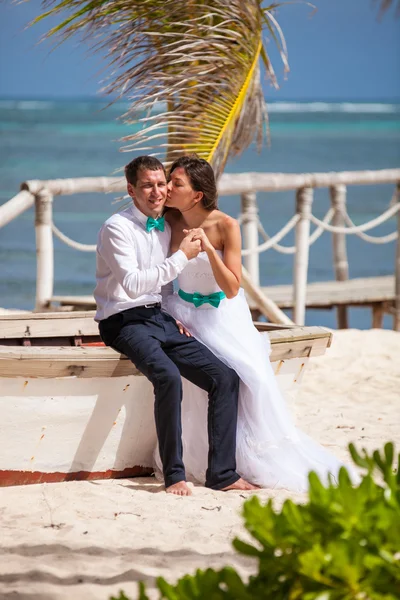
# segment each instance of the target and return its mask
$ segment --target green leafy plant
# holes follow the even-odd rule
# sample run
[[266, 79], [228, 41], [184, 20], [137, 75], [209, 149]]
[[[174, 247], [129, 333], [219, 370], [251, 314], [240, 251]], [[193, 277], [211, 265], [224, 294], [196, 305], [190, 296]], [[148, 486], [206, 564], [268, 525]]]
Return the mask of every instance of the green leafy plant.
[[[349, 449], [354, 463], [366, 471], [358, 486], [353, 486], [345, 468], [341, 468], [337, 482], [331, 480], [324, 486], [314, 472], [309, 475], [309, 501], [305, 504], [297, 504], [287, 499], [280, 511], [274, 509], [272, 499], [263, 506], [256, 495], [244, 503], [243, 512], [246, 527], [254, 539], [254, 543], [250, 544], [236, 538], [232, 543], [238, 552], [259, 559], [259, 571], [245, 583], [233, 568], [199, 570], [193, 575], [186, 575], [172, 586], [162, 578], [156, 579], [161, 598], [172, 600], [192, 600], [197, 599], [220, 600], [398, 600], [400, 596], [400, 455], [395, 458], [393, 443], [387, 443], [381, 452], [377, 450], [370, 455], [364, 448], [360, 454], [351, 443]], [[139, 600], [148, 600], [145, 585], [140, 583]], [[111, 600], [128, 600], [121, 591], [120, 597]]]

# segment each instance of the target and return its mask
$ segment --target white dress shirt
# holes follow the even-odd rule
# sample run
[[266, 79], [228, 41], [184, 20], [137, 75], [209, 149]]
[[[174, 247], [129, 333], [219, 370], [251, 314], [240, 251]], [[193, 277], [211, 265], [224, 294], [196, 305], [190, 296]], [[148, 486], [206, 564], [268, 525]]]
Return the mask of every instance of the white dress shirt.
[[110, 217], [101, 228], [98, 237], [96, 256], [96, 287], [94, 293], [97, 309], [95, 320], [99, 321], [119, 312], [138, 306], [153, 303], [161, 302], [161, 288], [176, 278], [188, 263], [188, 259], [181, 249], [168, 258], [171, 233], [170, 225], [166, 221], [163, 233], [157, 229], [146, 232], [147, 217], [133, 203], [129, 208]]

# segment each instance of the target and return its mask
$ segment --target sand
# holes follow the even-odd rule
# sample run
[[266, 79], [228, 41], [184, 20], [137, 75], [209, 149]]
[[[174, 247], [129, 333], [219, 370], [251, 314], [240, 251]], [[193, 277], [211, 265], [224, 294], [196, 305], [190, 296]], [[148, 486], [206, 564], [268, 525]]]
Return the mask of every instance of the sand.
[[[180, 498], [165, 494], [161, 485], [151, 478], [126, 480], [58, 483], [5, 488], [0, 489], [0, 598], [39, 600], [105, 600], [122, 589], [133, 599], [137, 597], [137, 580], [147, 580], [152, 599], [158, 597], [154, 584], [154, 577], [161, 575], [171, 581], [198, 568], [233, 565], [245, 576], [256, 570], [253, 561], [236, 554], [231, 545], [234, 536], [246, 537], [240, 513], [242, 503], [249, 493], [232, 492], [228, 493], [214, 492], [201, 487], [193, 487], [194, 495], [188, 498]], [[325, 356], [313, 359], [305, 374], [300, 393], [293, 407], [299, 426], [342, 458], [347, 459], [347, 445], [351, 440], [369, 449], [378, 448], [391, 439], [400, 449], [400, 333], [379, 330], [363, 331], [350, 330], [335, 332], [333, 346]], [[288, 497], [304, 501], [305, 496], [284, 491], [262, 490], [256, 493], [263, 500], [274, 497], [277, 507]]]

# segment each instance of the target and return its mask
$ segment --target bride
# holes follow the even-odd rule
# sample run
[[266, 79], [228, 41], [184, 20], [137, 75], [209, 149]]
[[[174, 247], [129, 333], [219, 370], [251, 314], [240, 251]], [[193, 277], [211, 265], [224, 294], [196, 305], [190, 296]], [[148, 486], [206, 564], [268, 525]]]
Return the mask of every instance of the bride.
[[[217, 191], [213, 170], [207, 162], [194, 156], [185, 156], [174, 162], [171, 168], [166, 206], [178, 210], [168, 210], [165, 215], [172, 229], [171, 252], [177, 251], [181, 241], [190, 229], [201, 242], [202, 252], [188, 263], [178, 279], [179, 290], [173, 294], [172, 283], [164, 296], [165, 302], [163, 308], [186, 327], [191, 334], [205, 345], [220, 359], [236, 371], [240, 378], [239, 407], [237, 433], [237, 472], [249, 481], [262, 487], [283, 488], [298, 491], [308, 490], [308, 472], [314, 469], [325, 481], [329, 472], [335, 477], [342, 464], [338, 459], [295, 427], [278, 386], [269, 358], [270, 346], [267, 336], [259, 333], [253, 324], [249, 308], [240, 285], [241, 273], [241, 237], [238, 222], [217, 208]], [[184, 380], [182, 415], [183, 439], [183, 454], [187, 478], [204, 483], [207, 464], [208, 443], [207, 430], [207, 398], [205, 392]]]

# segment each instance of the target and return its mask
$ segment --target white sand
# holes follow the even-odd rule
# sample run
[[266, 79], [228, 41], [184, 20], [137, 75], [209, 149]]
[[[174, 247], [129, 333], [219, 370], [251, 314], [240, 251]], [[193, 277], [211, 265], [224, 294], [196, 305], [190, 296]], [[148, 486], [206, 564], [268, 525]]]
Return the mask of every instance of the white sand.
[[[239, 492], [219, 493], [196, 487], [191, 498], [178, 498], [167, 494], [152, 478], [95, 482], [73, 482], [4, 488], [0, 490], [0, 598], [39, 600], [105, 600], [122, 589], [133, 599], [137, 597], [136, 580], [147, 580], [154, 598], [158, 596], [154, 589], [154, 576], [162, 575], [171, 581], [197, 568], [218, 567], [229, 564], [237, 567], [244, 576], [255, 569], [251, 560], [239, 557], [230, 546], [234, 535], [246, 536], [239, 512], [245, 495]], [[357, 441], [359, 445], [373, 449], [392, 439], [400, 449], [400, 334], [389, 331], [350, 331], [335, 332], [333, 346], [325, 356], [313, 359], [306, 373], [295, 408], [299, 426], [342, 458], [347, 458], [346, 447], [349, 441]], [[288, 496], [302, 500], [302, 495], [263, 490], [256, 494], [263, 500], [274, 496], [278, 505]]]

